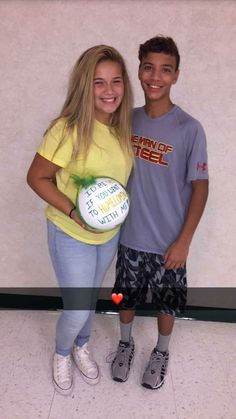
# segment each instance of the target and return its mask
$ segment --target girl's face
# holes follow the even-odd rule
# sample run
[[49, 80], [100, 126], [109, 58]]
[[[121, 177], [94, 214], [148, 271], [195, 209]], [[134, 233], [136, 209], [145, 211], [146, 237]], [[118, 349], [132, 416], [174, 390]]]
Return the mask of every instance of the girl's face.
[[95, 71], [94, 78], [94, 96], [95, 118], [99, 121], [105, 124], [109, 125], [110, 117], [117, 109], [120, 105], [122, 101], [124, 94], [124, 85], [121, 67], [120, 64], [109, 60], [101, 62], [97, 64]]

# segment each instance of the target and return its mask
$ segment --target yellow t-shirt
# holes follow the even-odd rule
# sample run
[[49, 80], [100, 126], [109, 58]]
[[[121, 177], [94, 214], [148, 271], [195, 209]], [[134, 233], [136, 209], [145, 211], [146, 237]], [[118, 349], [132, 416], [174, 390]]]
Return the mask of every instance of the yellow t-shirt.
[[[67, 136], [65, 141], [59, 145], [62, 138], [64, 126], [66, 122], [64, 118], [58, 121], [46, 134], [37, 152], [43, 157], [61, 167], [56, 175], [57, 188], [67, 196], [74, 204], [76, 201], [77, 189], [73, 180], [69, 177], [73, 174], [81, 177], [85, 177], [90, 175], [98, 177], [108, 176], [117, 180], [125, 187], [132, 167], [127, 163], [118, 141], [110, 132], [109, 127], [97, 121], [96, 120], [94, 125], [93, 142], [88, 153], [86, 161], [79, 155], [76, 159], [72, 159], [73, 141], [76, 138], [77, 132], [76, 126], [71, 135]], [[66, 233], [76, 239], [91, 244], [101, 244], [107, 242], [118, 232], [119, 228], [114, 229], [106, 232], [96, 233], [90, 232], [83, 229], [69, 217], [54, 207], [49, 205], [46, 209], [46, 217]]]

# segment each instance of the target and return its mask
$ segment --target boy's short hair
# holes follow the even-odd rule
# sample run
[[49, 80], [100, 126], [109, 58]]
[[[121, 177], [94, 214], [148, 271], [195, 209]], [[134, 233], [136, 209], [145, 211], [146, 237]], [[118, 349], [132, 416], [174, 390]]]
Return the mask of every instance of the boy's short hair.
[[143, 59], [149, 52], [153, 52], [162, 53], [173, 56], [176, 58], [176, 66], [175, 71], [177, 71], [179, 67], [180, 59], [180, 57], [177, 46], [173, 39], [170, 37], [165, 37], [161, 35], [152, 38], [148, 40], [143, 44], [140, 44], [138, 58], [139, 56], [140, 63], [140, 65]]

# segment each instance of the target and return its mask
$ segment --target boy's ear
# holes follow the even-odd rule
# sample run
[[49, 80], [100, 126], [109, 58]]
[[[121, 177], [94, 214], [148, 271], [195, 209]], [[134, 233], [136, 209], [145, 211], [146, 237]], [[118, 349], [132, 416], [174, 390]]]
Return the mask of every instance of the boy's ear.
[[179, 69], [175, 72], [174, 80], [173, 78], [173, 84], [175, 84], [177, 82], [179, 75], [180, 72]]

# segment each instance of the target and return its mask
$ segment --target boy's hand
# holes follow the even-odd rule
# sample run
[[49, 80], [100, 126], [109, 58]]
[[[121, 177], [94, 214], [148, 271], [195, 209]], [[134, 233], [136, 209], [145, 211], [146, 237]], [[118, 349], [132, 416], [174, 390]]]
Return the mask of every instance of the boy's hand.
[[164, 264], [165, 269], [177, 269], [184, 266], [185, 265], [189, 250], [189, 246], [188, 245], [184, 245], [177, 241], [170, 246], [164, 256], [164, 258], [165, 266]]

